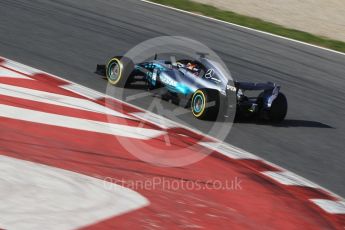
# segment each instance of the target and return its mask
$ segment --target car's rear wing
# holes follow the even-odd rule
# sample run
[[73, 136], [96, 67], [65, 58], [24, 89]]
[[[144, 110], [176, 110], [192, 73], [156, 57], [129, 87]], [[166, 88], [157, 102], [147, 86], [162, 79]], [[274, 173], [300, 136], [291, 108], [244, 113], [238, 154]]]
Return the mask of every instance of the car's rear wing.
[[263, 100], [263, 108], [266, 109], [270, 108], [273, 102], [277, 97], [279, 93], [280, 89], [280, 85], [271, 82], [263, 83], [240, 82], [235, 82], [235, 86], [238, 92], [240, 89], [241, 91], [252, 90], [260, 90], [264, 92], [260, 94]]

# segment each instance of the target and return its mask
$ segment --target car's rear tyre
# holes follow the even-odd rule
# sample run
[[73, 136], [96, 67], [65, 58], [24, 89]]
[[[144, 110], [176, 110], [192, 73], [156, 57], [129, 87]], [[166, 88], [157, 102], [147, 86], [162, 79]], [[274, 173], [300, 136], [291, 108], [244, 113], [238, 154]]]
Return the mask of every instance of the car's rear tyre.
[[279, 93], [277, 97], [272, 103], [271, 107], [268, 113], [269, 120], [276, 123], [282, 122], [285, 118], [286, 114], [287, 114], [288, 106], [287, 100], [284, 94], [280, 93]]
[[191, 107], [192, 113], [196, 118], [206, 120], [212, 120], [216, 119], [219, 111], [219, 102], [218, 95], [215, 93], [209, 93], [212, 91], [210, 91], [199, 89], [192, 95], [191, 102]]
[[106, 76], [110, 84], [120, 87], [126, 87], [130, 82], [131, 73], [133, 72], [134, 68], [134, 64], [132, 60], [126, 57], [118, 56], [116, 56], [109, 60], [109, 61], [106, 66]]

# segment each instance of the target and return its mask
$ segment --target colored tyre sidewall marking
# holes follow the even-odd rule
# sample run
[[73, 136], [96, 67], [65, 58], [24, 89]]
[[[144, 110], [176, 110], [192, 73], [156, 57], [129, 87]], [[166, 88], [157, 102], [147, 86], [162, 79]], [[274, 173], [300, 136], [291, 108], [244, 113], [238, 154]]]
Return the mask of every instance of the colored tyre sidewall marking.
[[[108, 62], [106, 70], [106, 75], [108, 80], [111, 84], [115, 85], [120, 81], [122, 76], [123, 66], [120, 60], [116, 58], [113, 58]], [[117, 67], [114, 65], [117, 65], [119, 69], [118, 75], [117, 75], [116, 79], [113, 79], [109, 76], [111, 76], [113, 70], [111, 69]]]
[[[204, 113], [206, 105], [206, 97], [204, 93], [200, 90], [197, 90], [194, 94], [192, 100], [192, 110], [193, 114], [195, 117], [199, 117]], [[197, 108], [197, 104], [198, 100], [201, 100], [201, 104], [202, 103], [200, 108]]]

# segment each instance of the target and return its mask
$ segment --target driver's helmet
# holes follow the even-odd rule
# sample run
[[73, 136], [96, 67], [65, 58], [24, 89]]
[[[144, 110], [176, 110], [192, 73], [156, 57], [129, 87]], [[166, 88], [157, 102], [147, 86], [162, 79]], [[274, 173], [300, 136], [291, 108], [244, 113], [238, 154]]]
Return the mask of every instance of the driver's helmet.
[[196, 63], [192, 63], [190, 62], [186, 64], [185, 68], [192, 72], [194, 75], [199, 76], [200, 70], [200, 69], [196, 67], [198, 67]]

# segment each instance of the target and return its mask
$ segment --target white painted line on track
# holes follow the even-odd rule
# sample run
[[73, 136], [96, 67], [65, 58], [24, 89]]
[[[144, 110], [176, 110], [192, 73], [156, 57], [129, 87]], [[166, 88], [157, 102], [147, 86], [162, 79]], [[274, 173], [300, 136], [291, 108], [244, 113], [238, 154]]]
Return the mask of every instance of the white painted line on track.
[[321, 187], [312, 182], [308, 181], [308, 180], [293, 173], [288, 171], [276, 172], [270, 171], [266, 171], [261, 173], [271, 178], [280, 183], [285, 185], [302, 186], [310, 187], [315, 188], [319, 188]]
[[18, 70], [20, 70], [23, 74], [32, 75], [37, 73], [41, 73], [43, 72], [39, 70], [25, 65], [8, 59], [5, 59], [5, 62], [2, 62], [1, 65], [11, 69]]
[[149, 203], [147, 199], [133, 190], [102, 180], [77, 173], [27, 161], [20, 160], [4, 156], [0, 156], [0, 195], [2, 198], [0, 204], [0, 228], [21, 230], [28, 229], [74, 229], [83, 227], [147, 206]]
[[345, 53], [337, 51], [327, 48], [319, 46], [304, 42], [289, 38], [274, 34], [268, 32], [262, 31], [244, 26], [225, 21], [195, 13], [183, 10], [173, 7], [153, 2], [146, 0], [139, 0], [141, 1], [150, 4], [162, 7], [176, 11], [180, 12], [199, 17], [207, 19], [213, 21], [230, 25], [245, 29], [251, 31], [252, 31], [263, 34], [282, 39], [302, 44], [308, 46], [320, 49], [338, 54], [343, 55], [345, 55]]
[[255, 160], [259, 159], [258, 157], [250, 153], [235, 147], [229, 144], [218, 142], [199, 142], [199, 144], [203, 146], [219, 152], [220, 153], [228, 157], [235, 159], [255, 159]]
[[135, 119], [122, 113], [110, 109], [91, 101], [84, 99], [73, 97], [42, 91], [21, 87], [4, 84], [0, 84], [0, 95], [4, 95], [24, 99], [61, 106], [88, 111], [99, 113], [106, 114], [129, 119]]
[[144, 112], [138, 112], [134, 113], [131, 113], [131, 115], [145, 121], [147, 121], [156, 125], [161, 128], [166, 129], [178, 127], [175, 122], [173, 122], [170, 120], [161, 116], [155, 114], [151, 114]]
[[131, 138], [144, 139], [151, 139], [164, 134], [166, 132], [157, 130], [138, 127], [102, 122], [78, 118], [54, 114], [16, 107], [2, 104], [0, 104], [0, 117], [4, 117], [43, 124], [56, 126], [80, 130], [95, 132], [106, 134], [114, 135]]
[[33, 80], [33, 79], [18, 73], [5, 68], [0, 66], [0, 79], [1, 77], [12, 78], [17, 78], [22, 79]]
[[92, 100], [97, 100], [101, 98], [99, 94], [89, 90], [89, 89], [80, 85], [73, 84], [70, 84], [59, 87], [68, 90], [72, 92], [78, 92], [78, 94], [83, 96]]
[[333, 214], [345, 214], [345, 201], [335, 201], [323, 199], [311, 199], [311, 201], [327, 212]]

